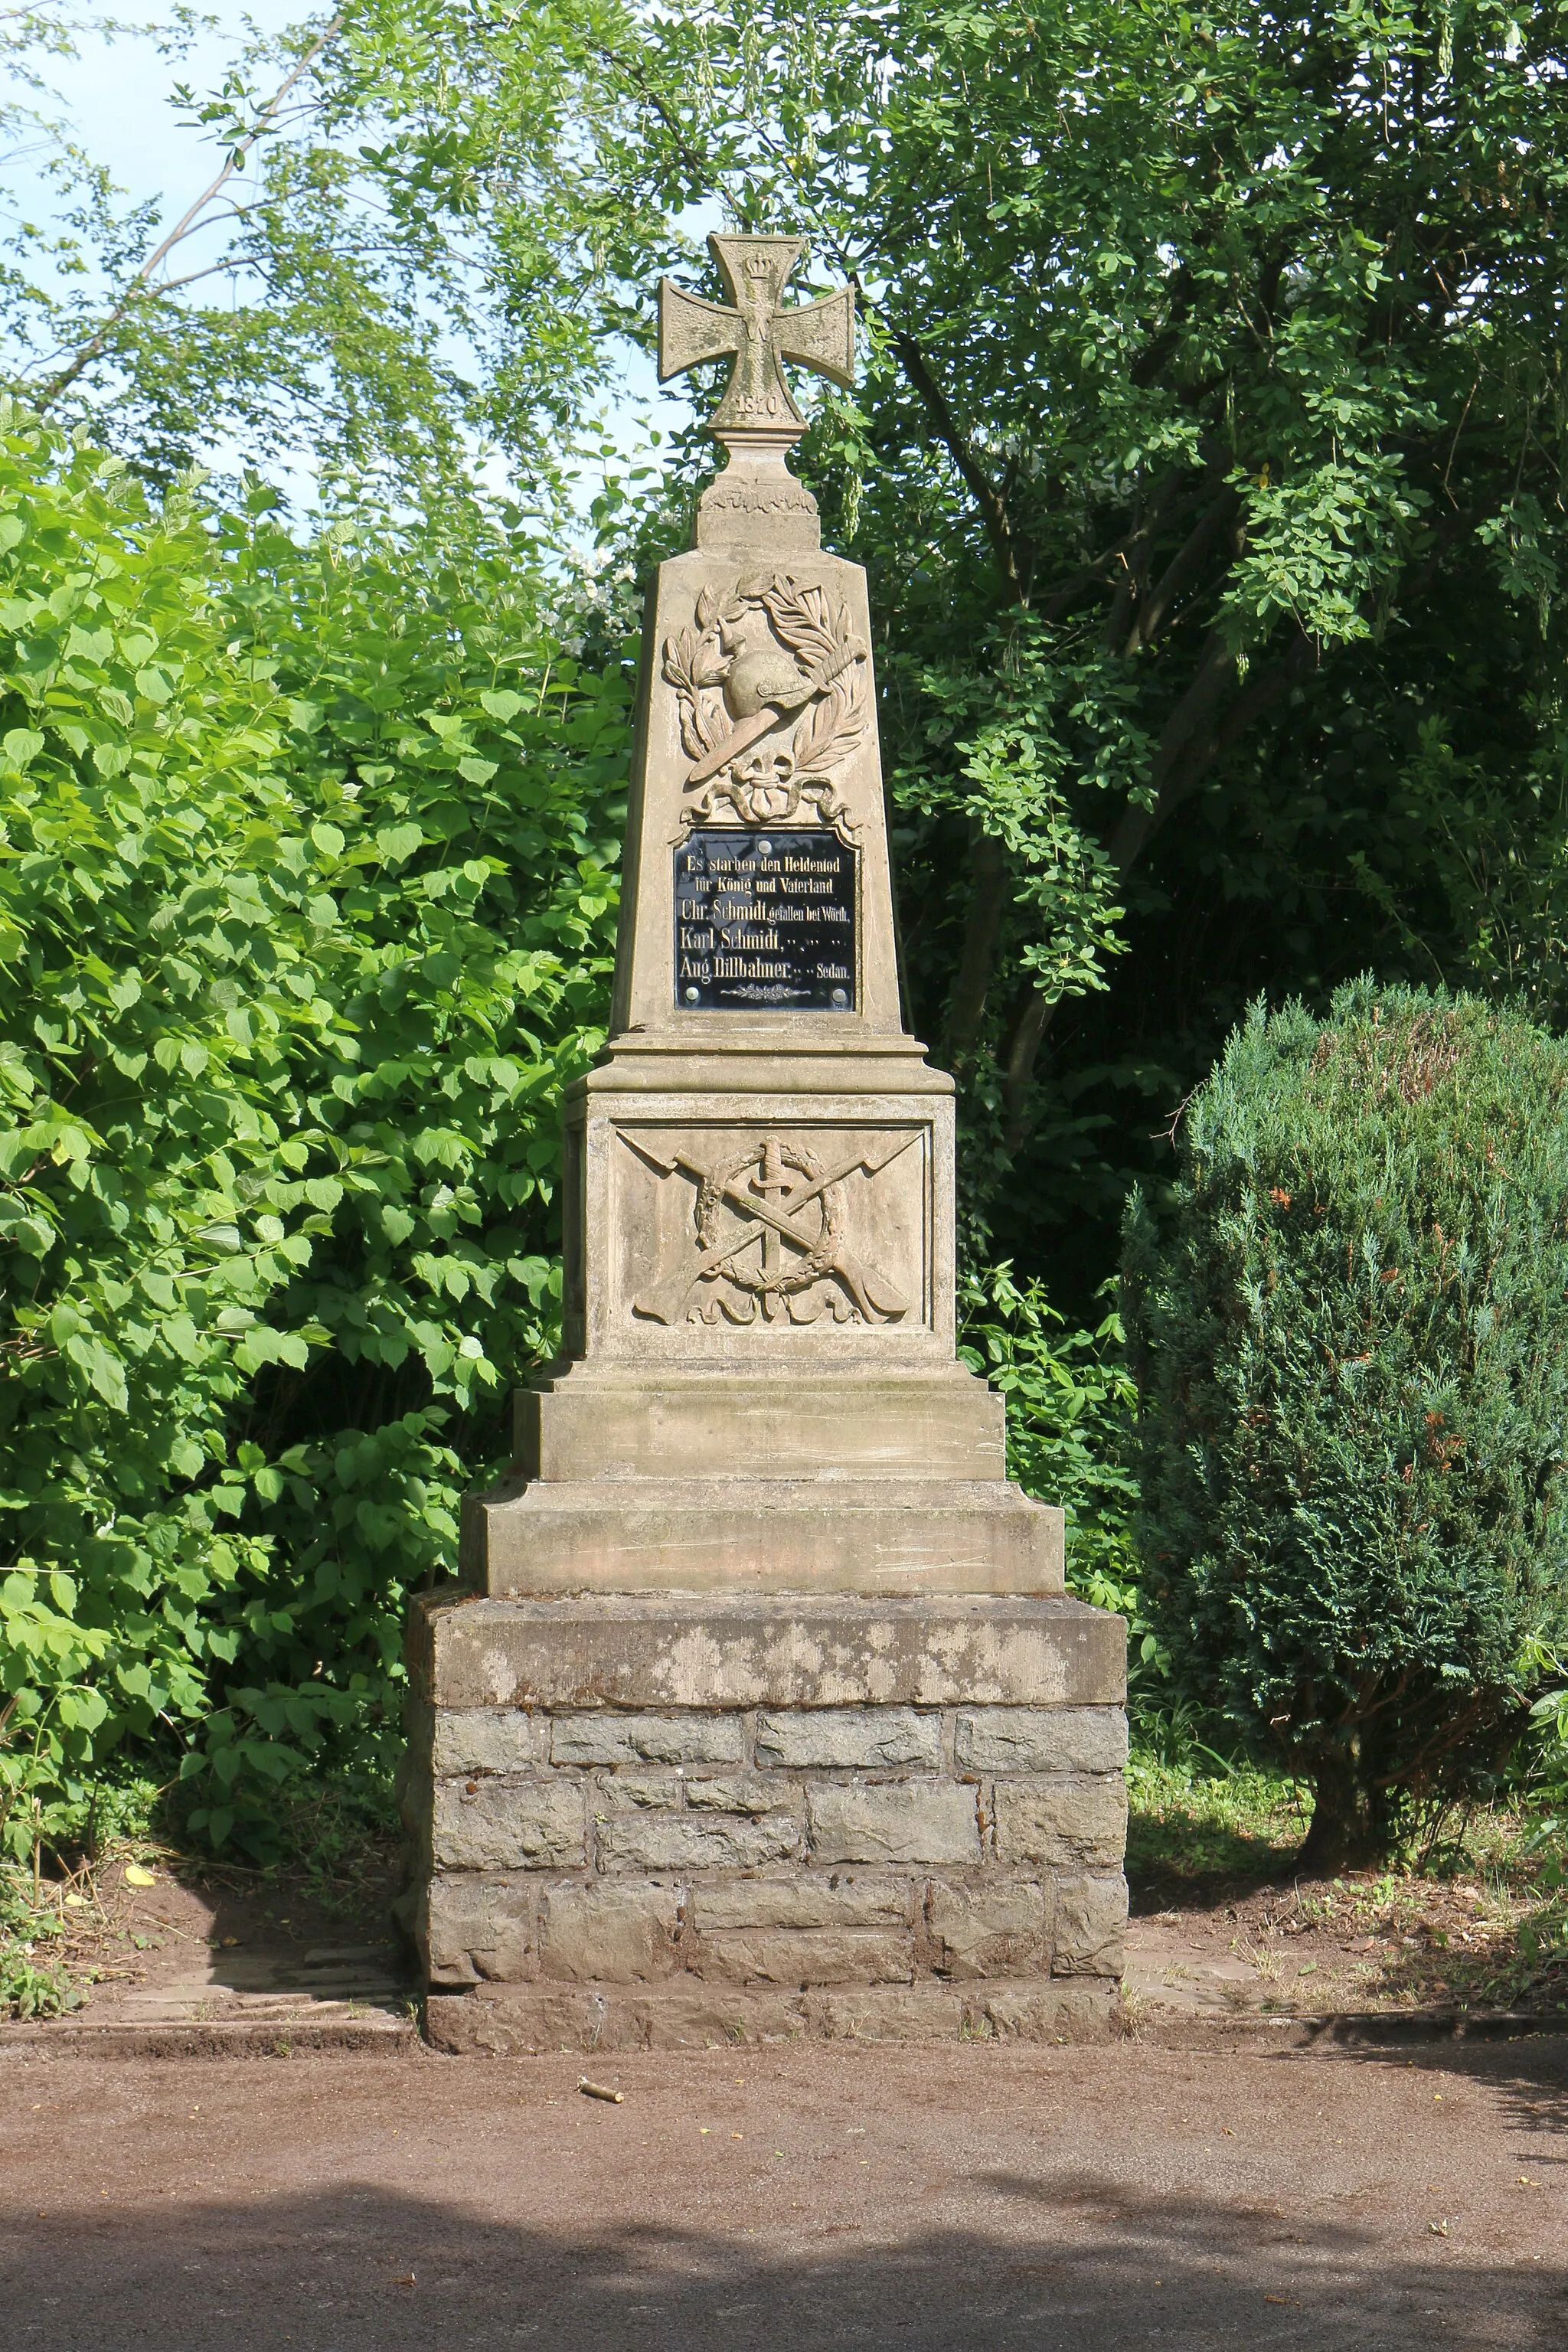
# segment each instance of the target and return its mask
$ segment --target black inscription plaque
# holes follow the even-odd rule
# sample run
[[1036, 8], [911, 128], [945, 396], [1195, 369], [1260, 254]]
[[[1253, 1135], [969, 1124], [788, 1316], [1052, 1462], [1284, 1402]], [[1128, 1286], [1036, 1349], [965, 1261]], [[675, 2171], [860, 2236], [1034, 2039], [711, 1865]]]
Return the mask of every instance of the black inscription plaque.
[[675, 942], [675, 1004], [681, 1009], [854, 1011], [856, 999], [857, 851], [826, 830], [701, 828], [693, 830], [674, 851]]

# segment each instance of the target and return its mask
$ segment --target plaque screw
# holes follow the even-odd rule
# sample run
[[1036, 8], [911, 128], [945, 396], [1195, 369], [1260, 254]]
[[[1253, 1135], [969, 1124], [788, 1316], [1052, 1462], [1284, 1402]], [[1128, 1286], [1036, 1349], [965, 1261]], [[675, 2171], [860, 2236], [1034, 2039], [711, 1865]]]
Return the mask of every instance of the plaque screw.
[[830, 1002], [833, 1006], [842, 1009], [847, 1005], [847, 992], [841, 988], [835, 988], [831, 992]]
[[688, 986], [684, 992], [685, 1002], [693, 1004], [700, 1003], [700, 990], [694, 986]]
[[756, 845], [756, 851], [759, 856], [765, 857], [772, 854], [773, 845], [770, 840], [763, 838], [758, 841]]

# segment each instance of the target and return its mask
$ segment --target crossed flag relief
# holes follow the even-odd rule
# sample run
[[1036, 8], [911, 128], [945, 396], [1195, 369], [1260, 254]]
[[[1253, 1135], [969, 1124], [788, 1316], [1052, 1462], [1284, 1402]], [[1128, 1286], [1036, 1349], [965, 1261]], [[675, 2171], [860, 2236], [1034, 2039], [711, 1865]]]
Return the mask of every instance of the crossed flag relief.
[[[685, 1320], [695, 1286], [721, 1276], [762, 1297], [765, 1314], [773, 1298], [805, 1290], [816, 1281], [835, 1276], [868, 1324], [896, 1319], [907, 1312], [909, 1302], [895, 1284], [867, 1264], [843, 1236], [830, 1199], [835, 1188], [858, 1172], [870, 1181], [918, 1140], [914, 1132], [858, 1148], [851, 1156], [823, 1172], [812, 1168], [794, 1183], [787, 1171], [793, 1163], [799, 1171], [801, 1156], [773, 1135], [759, 1139], [741, 1162], [707, 1167], [681, 1150], [664, 1159], [647, 1143], [621, 1130], [624, 1140], [662, 1178], [682, 1173], [697, 1185], [698, 1260], [661, 1273], [633, 1302], [636, 1314], [671, 1327]], [[702, 1249], [703, 1206], [721, 1202], [742, 1218], [741, 1227]], [[816, 1205], [816, 1224], [801, 1220]]]

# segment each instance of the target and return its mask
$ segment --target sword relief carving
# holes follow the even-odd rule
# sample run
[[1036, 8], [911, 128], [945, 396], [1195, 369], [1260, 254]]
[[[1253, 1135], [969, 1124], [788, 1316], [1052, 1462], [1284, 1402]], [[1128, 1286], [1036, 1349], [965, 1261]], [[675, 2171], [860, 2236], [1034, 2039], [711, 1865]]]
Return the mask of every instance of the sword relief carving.
[[662, 1179], [681, 1176], [693, 1186], [690, 1239], [632, 1300], [636, 1316], [670, 1327], [694, 1322], [813, 1324], [826, 1315], [834, 1323], [879, 1326], [902, 1320], [911, 1304], [897, 1285], [865, 1257], [851, 1243], [849, 1190], [856, 1176], [869, 1183], [918, 1140], [918, 1131], [875, 1138], [825, 1161], [804, 1139], [767, 1133], [709, 1162], [673, 1144], [661, 1153], [648, 1139], [620, 1130], [622, 1140]]

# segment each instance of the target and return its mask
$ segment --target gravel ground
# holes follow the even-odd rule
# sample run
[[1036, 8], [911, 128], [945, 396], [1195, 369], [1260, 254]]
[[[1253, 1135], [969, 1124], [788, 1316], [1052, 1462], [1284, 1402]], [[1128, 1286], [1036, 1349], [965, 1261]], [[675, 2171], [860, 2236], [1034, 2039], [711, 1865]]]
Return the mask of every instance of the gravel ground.
[[603, 2059], [595, 2071], [626, 2094], [619, 2106], [579, 2095], [580, 2061], [342, 2056], [108, 2063], [10, 2053], [0, 2065], [0, 2336], [18, 2352], [478, 2352], [521, 2345], [552, 2352], [806, 2352], [840, 2344], [921, 2352], [1107, 2352], [1133, 2344], [1313, 2347], [1561, 2347], [1568, 2342], [1568, 2041], [1543, 2040], [1413, 2057], [1171, 2053], [1140, 2046], [822, 2048]]

